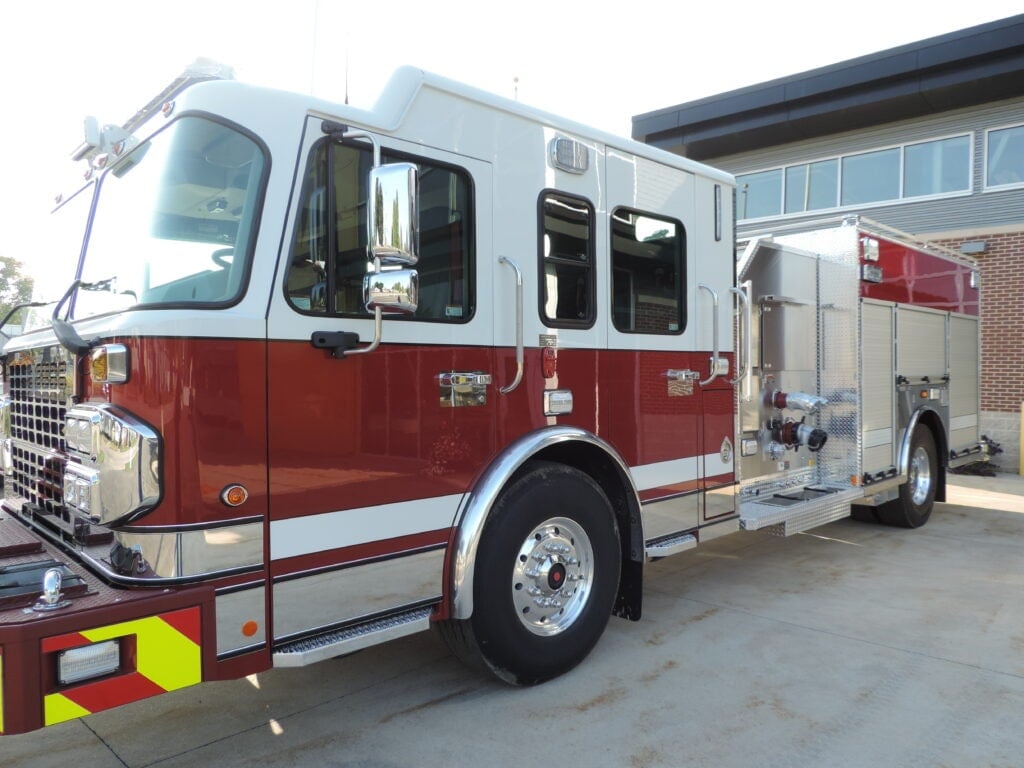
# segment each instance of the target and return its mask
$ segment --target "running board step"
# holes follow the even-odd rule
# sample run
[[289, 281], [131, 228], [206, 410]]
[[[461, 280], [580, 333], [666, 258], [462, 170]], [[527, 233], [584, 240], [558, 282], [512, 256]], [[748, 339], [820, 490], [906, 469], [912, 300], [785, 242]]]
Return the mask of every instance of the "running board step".
[[273, 667], [302, 667], [330, 658], [351, 653], [375, 645], [429, 629], [433, 606], [427, 606], [409, 611], [288, 643], [276, 648], [273, 654]]
[[647, 545], [645, 551], [647, 559], [650, 560], [671, 556], [696, 547], [697, 543], [696, 537], [692, 534], [686, 534], [652, 543]]
[[[844, 489], [809, 489], [796, 489], [770, 497], [740, 498], [740, 526], [746, 530], [761, 530], [774, 535], [787, 536], [817, 527], [850, 516], [850, 503], [865, 496], [862, 488]], [[802, 494], [808, 498], [794, 499]]]

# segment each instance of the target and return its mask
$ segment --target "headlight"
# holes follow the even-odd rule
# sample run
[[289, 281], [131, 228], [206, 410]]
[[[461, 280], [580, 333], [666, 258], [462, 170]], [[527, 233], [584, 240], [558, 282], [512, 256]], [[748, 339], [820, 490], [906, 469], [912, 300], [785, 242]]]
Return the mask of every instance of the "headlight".
[[100, 420], [100, 415], [98, 411], [90, 410], [73, 409], [67, 415], [65, 425], [65, 442], [69, 451], [89, 461], [95, 460], [97, 453], [97, 440], [99, 432], [97, 428]]
[[155, 430], [116, 407], [108, 404], [78, 405], [67, 412], [65, 427], [65, 442], [69, 455], [63, 486], [65, 504], [101, 524], [110, 525], [130, 522], [156, 506], [161, 494], [160, 473], [160, 440]]

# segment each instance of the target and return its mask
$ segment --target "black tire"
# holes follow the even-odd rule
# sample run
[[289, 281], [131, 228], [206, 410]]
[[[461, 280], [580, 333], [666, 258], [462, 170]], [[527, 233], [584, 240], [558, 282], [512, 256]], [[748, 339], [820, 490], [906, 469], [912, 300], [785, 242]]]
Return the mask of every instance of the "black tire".
[[910, 528], [922, 527], [928, 520], [933, 509], [939, 477], [939, 469], [937, 451], [934, 437], [930, 429], [923, 425], [917, 425], [912, 435], [910, 447], [910, 463], [907, 482], [899, 487], [899, 498], [879, 506], [876, 511], [881, 522], [891, 526]]
[[471, 665], [486, 670], [509, 684], [534, 685], [565, 673], [583, 660], [596, 644], [607, 625], [617, 592], [621, 554], [613, 508], [599, 485], [584, 473], [562, 464], [535, 461], [526, 465], [504, 490], [486, 522], [476, 556], [473, 590], [474, 610], [469, 620], [443, 622], [438, 629], [455, 654]]

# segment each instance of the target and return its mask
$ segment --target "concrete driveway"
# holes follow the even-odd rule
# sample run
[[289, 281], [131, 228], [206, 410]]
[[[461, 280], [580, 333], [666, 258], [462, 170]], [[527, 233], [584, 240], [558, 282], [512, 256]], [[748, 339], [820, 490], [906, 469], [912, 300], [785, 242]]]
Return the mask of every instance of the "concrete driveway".
[[22, 736], [0, 738], [2, 768], [86, 768], [235, 766], [300, 767], [545, 766], [829, 766], [971, 766], [1024, 766], [1024, 477], [990, 478], [954, 476], [948, 504], [939, 504], [926, 528], [908, 532], [845, 520], [787, 540], [743, 532], [648, 567], [644, 618], [638, 624], [614, 619], [591, 657], [569, 675], [533, 689], [512, 689], [481, 678], [455, 661], [438, 639], [427, 633], [304, 669], [271, 671], [248, 680], [208, 684]]

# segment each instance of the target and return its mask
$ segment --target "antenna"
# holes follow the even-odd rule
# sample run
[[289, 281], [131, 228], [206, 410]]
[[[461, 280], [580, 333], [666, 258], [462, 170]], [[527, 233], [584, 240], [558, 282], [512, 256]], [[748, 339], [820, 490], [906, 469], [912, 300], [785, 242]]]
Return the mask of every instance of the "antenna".
[[310, 95], [314, 95], [315, 85], [317, 53], [317, 47], [320, 5], [319, 0], [314, 0], [313, 17], [312, 42], [311, 49], [310, 90], [309, 88]]

